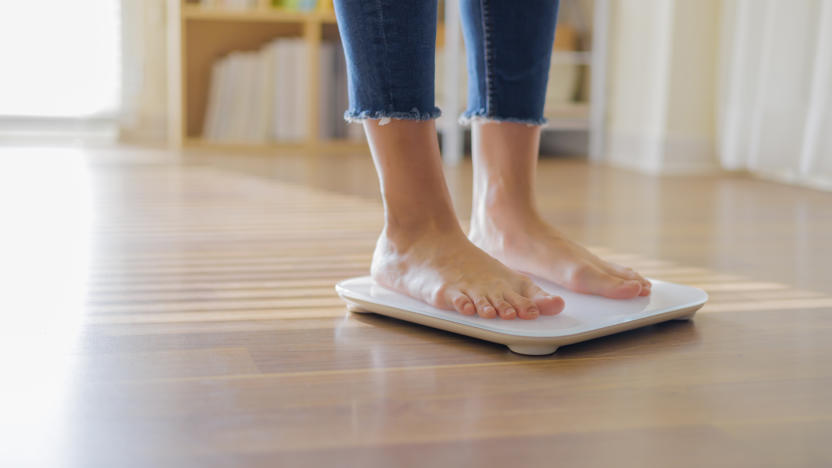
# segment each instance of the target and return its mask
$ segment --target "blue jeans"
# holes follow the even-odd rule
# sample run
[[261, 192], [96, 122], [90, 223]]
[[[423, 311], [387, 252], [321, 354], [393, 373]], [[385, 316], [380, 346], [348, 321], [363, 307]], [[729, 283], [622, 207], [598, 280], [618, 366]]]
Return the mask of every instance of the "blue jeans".
[[[394, 118], [399, 119], [426, 120], [438, 117], [441, 111], [435, 105], [434, 89], [437, 0], [335, 0], [335, 10], [347, 61], [350, 107], [345, 114], [346, 120]], [[461, 13], [468, 68], [468, 106], [462, 117], [463, 121], [478, 118], [538, 125], [545, 123], [543, 109], [558, 8], [558, 0], [460, 0]]]

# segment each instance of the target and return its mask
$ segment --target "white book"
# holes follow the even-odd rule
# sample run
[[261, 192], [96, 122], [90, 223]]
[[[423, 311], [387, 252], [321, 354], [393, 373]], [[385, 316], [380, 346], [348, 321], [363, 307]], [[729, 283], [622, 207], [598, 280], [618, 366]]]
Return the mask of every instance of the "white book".
[[264, 45], [258, 55], [259, 64], [257, 85], [252, 89], [255, 94], [255, 107], [252, 114], [255, 120], [252, 129], [253, 140], [262, 143], [269, 139], [269, 133], [272, 125], [273, 103], [275, 89], [274, 76], [274, 55], [272, 49], [274, 42]]
[[309, 69], [308, 64], [309, 58], [305, 41], [301, 39], [296, 39], [293, 44], [293, 55], [294, 59], [293, 68], [295, 76], [295, 86], [292, 91], [293, 103], [293, 139], [300, 141], [306, 139], [308, 131], [309, 103]]
[[335, 60], [335, 45], [329, 41], [321, 44], [319, 60], [320, 58], [319, 73], [320, 79], [318, 92], [319, 96], [318, 108], [319, 118], [319, 122], [318, 137], [322, 139], [330, 139], [334, 137], [334, 122], [332, 114], [336, 112], [334, 105], [334, 96], [335, 90], [334, 86]]
[[210, 85], [206, 109], [205, 118], [203, 124], [202, 136], [206, 139], [216, 139], [217, 123], [218, 125], [219, 99], [222, 75], [223, 60], [218, 60], [213, 63], [210, 79]]
[[256, 82], [256, 72], [258, 57], [256, 53], [252, 52], [244, 52], [240, 54], [239, 63], [239, 70], [235, 88], [236, 110], [233, 129], [233, 141], [240, 142], [247, 142], [251, 141], [250, 134], [250, 129], [253, 122], [252, 114], [253, 104], [253, 96], [252, 89]]
[[229, 94], [227, 97], [228, 106], [226, 116], [225, 129], [223, 133], [223, 140], [234, 142], [239, 141], [241, 130], [243, 126], [241, 121], [243, 116], [243, 101], [241, 93], [241, 82], [243, 73], [244, 63], [243, 53], [234, 51], [229, 56], [229, 66], [228, 79]]
[[299, 60], [298, 53], [297, 39], [290, 39], [289, 46], [288, 72], [290, 75], [290, 83], [288, 87], [289, 91], [288, 106], [288, 125], [289, 139], [294, 142], [298, 140], [299, 132], [297, 107], [298, 101], [297, 96], [300, 92], [301, 83], [297, 65]]
[[282, 49], [281, 64], [279, 71], [283, 77], [282, 95], [281, 104], [281, 125], [282, 139], [286, 141], [293, 141], [295, 138], [293, 116], [293, 108], [294, 104], [293, 93], [296, 92], [296, 75], [293, 69], [293, 64], [295, 60], [294, 55], [295, 50], [292, 39], [284, 39], [281, 45]]
[[258, 141], [257, 134], [257, 128], [260, 112], [259, 107], [260, 86], [259, 88], [261, 62], [259, 51], [247, 53], [247, 61], [245, 86], [244, 90], [246, 97], [243, 138], [245, 142], [253, 143]]
[[234, 142], [245, 142], [246, 140], [250, 100], [249, 86], [250, 80], [250, 55], [246, 52], [242, 52], [239, 60], [237, 80], [235, 86], [236, 113], [234, 122], [233, 139]]
[[295, 104], [294, 94], [297, 93], [297, 76], [294, 67], [296, 61], [295, 52], [296, 54], [295, 39], [284, 39], [281, 45], [283, 51], [281, 64], [279, 71], [283, 77], [280, 116], [281, 123], [280, 127], [283, 140], [293, 142], [296, 140], [295, 116], [294, 108]]
[[219, 140], [227, 140], [230, 124], [230, 113], [233, 100], [233, 73], [230, 55], [222, 58], [220, 85], [218, 96], [217, 114], [216, 127], [214, 131], [214, 139]]
[[230, 9], [244, 9], [251, 8], [256, 6], [256, 0], [223, 0], [223, 7]]
[[285, 38], [276, 40], [273, 48], [274, 60], [274, 71], [275, 75], [274, 82], [275, 89], [273, 99], [272, 139], [279, 141], [285, 141], [287, 137], [286, 125], [287, 111], [286, 101], [288, 100], [288, 70], [286, 65], [288, 48]]
[[347, 126], [347, 132], [346, 139], [356, 141], [361, 141], [365, 140], [366, 136], [362, 125], [358, 123], [353, 123], [348, 125]]
[[257, 137], [260, 117], [260, 103], [261, 89], [260, 87], [262, 62], [259, 50], [251, 52], [250, 57], [250, 64], [249, 66], [250, 74], [247, 91], [248, 99], [248, 107], [246, 117], [246, 141], [252, 143], [262, 141]]

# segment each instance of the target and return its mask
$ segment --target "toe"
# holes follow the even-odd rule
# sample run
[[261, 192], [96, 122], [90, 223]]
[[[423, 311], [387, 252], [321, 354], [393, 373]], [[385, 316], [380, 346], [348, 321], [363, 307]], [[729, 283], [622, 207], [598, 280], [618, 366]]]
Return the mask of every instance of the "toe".
[[638, 296], [641, 292], [642, 288], [641, 283], [637, 280], [624, 279], [607, 273], [591, 264], [585, 264], [578, 268], [573, 276], [571, 284], [572, 289], [582, 293], [595, 294], [614, 299], [625, 299]]
[[612, 263], [607, 263], [613, 270], [615, 272], [624, 279], [635, 280], [639, 282], [642, 288], [640, 295], [643, 296], [650, 294], [651, 282], [637, 272], [630, 268]]
[[614, 289], [611, 290], [608, 297], [617, 298], [631, 298], [640, 295], [643, 288], [642, 287], [641, 283], [635, 280], [626, 280], [628, 281], [619, 282]]
[[509, 291], [505, 293], [505, 298], [515, 309], [519, 318], [528, 320], [537, 318], [540, 313], [538, 306], [530, 299], [520, 294], [513, 291]]
[[559, 313], [564, 309], [565, 305], [563, 298], [549, 294], [534, 284], [528, 288], [526, 295], [531, 299], [533, 303], [537, 305], [542, 315], [555, 315]]
[[457, 292], [452, 294], [451, 302], [455, 310], [464, 315], [474, 315], [476, 311], [474, 304], [468, 296], [461, 292]]
[[491, 294], [488, 298], [495, 307], [500, 318], [508, 320], [514, 319], [517, 315], [515, 308], [499, 294]]
[[650, 295], [652, 287], [652, 283], [648, 280], [644, 280], [646, 284], [642, 284], [642, 288], [640, 294], [638, 295], [642, 296], [646, 296]]
[[650, 282], [647, 280], [638, 273], [632, 269], [624, 266], [602, 260], [603, 259], [597, 259], [595, 266], [608, 273], [626, 280], [636, 280], [645, 288]]
[[607, 270], [611, 273], [626, 279], [641, 280], [640, 275], [630, 268], [620, 265], [602, 260], [598, 259], [600, 260], [599, 264], [606, 270]]
[[474, 295], [474, 302], [476, 307], [476, 311], [479, 316], [483, 318], [496, 318], [496, 310], [490, 302], [485, 295]]

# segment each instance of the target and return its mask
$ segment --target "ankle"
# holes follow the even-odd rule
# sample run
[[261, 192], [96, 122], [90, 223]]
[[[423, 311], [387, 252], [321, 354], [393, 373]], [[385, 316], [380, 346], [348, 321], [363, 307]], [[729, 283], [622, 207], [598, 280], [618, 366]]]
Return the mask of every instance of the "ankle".
[[471, 222], [472, 229], [496, 230], [505, 232], [513, 230], [521, 230], [530, 226], [540, 224], [542, 220], [531, 198], [510, 198], [498, 196], [491, 196], [484, 198], [475, 197], [472, 209]]
[[386, 214], [384, 227], [381, 234], [381, 238], [399, 248], [406, 249], [410, 246], [426, 238], [442, 237], [456, 235], [464, 235], [460, 226], [454, 214], [450, 213], [414, 213], [403, 215]]

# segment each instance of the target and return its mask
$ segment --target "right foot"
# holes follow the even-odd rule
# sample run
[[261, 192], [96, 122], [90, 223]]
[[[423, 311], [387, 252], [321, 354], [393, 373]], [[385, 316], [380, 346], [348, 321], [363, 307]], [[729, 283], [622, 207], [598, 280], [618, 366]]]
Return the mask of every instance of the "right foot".
[[377, 283], [442, 309], [455, 310], [464, 315], [478, 315], [483, 318], [524, 319], [533, 319], [541, 315], [555, 315], [563, 310], [564, 302], [562, 298], [548, 294], [537, 286], [528, 278], [508, 268], [471, 243], [461, 231], [430, 229], [420, 234], [394, 235], [385, 230], [378, 240], [372, 261], [371, 274]]

